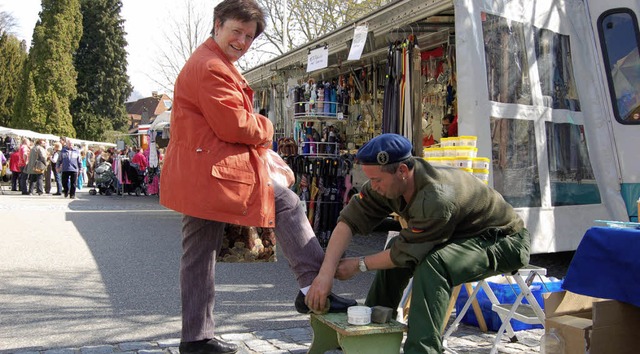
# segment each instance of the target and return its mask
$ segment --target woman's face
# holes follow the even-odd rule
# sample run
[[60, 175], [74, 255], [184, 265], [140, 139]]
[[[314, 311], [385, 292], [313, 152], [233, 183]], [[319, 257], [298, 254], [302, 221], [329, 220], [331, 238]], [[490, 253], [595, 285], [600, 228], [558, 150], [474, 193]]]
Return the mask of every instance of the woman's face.
[[245, 54], [253, 42], [257, 28], [257, 22], [255, 21], [244, 22], [233, 19], [228, 19], [222, 25], [219, 20], [215, 20], [215, 40], [226, 56], [232, 63], [236, 61]]

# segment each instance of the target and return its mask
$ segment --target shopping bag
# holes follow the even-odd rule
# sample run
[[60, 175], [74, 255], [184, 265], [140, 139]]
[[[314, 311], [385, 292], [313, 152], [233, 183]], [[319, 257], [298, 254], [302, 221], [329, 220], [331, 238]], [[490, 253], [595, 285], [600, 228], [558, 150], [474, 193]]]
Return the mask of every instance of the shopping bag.
[[283, 186], [289, 188], [295, 183], [295, 176], [292, 170], [284, 160], [274, 151], [270, 149], [264, 149], [264, 153], [262, 155], [264, 161], [271, 179]]

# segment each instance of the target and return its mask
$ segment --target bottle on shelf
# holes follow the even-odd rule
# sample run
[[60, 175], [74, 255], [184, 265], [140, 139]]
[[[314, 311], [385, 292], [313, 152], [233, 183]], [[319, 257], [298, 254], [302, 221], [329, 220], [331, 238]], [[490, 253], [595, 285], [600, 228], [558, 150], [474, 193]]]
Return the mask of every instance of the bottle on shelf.
[[540, 354], [564, 354], [564, 341], [562, 337], [557, 328], [550, 328], [549, 331], [542, 335], [540, 342]]

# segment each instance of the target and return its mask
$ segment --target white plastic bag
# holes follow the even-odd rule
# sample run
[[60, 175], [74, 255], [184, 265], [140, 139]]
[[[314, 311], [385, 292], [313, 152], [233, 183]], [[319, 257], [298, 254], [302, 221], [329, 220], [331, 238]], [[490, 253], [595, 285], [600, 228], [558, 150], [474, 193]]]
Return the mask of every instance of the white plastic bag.
[[295, 176], [292, 170], [284, 160], [274, 151], [270, 149], [266, 149], [262, 156], [268, 171], [270, 177], [277, 183], [285, 187], [290, 188], [295, 182]]

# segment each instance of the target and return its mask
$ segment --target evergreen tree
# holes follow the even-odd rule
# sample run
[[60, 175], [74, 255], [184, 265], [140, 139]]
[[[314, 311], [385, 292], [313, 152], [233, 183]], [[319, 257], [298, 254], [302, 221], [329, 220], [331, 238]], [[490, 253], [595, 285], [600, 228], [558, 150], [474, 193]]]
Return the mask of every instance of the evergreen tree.
[[4, 32], [0, 34], [0, 63], [0, 126], [9, 126], [12, 119], [14, 105], [20, 82], [22, 69], [27, 57], [26, 46], [25, 42], [20, 42], [18, 38], [13, 35]]
[[21, 87], [15, 104], [13, 126], [45, 133], [75, 137], [76, 133], [74, 129], [70, 112], [70, 105], [76, 94], [76, 73], [73, 63], [73, 58], [82, 34], [82, 19], [79, 0], [42, 0], [42, 8], [39, 19], [34, 29], [32, 43], [23, 73]]
[[83, 19], [83, 33], [75, 59], [75, 67], [78, 73], [77, 82], [77, 90], [78, 94], [71, 107], [73, 122], [79, 138], [98, 141], [103, 140], [105, 132], [111, 130], [122, 130], [126, 128], [128, 121], [124, 102], [131, 93], [132, 89], [126, 70], [127, 66], [127, 57], [124, 23], [120, 13], [122, 6], [121, 0], [81, 0], [81, 11]]

